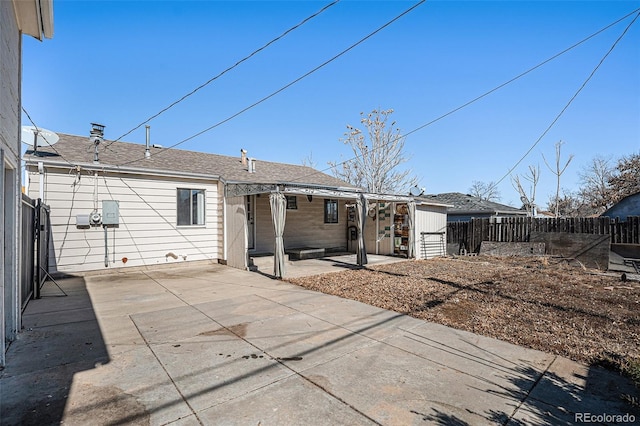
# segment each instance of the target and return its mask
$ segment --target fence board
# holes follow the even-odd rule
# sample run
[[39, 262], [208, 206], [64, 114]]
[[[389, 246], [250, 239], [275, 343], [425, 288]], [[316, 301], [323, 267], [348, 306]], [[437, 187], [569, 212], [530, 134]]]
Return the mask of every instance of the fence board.
[[447, 243], [456, 244], [470, 252], [478, 252], [482, 241], [501, 242], [530, 242], [531, 232], [609, 235], [610, 243], [615, 244], [640, 244], [640, 216], [630, 216], [624, 222], [606, 217], [584, 218], [511, 218], [507, 217], [499, 218], [475, 218], [467, 222], [452, 222], [448, 224]]

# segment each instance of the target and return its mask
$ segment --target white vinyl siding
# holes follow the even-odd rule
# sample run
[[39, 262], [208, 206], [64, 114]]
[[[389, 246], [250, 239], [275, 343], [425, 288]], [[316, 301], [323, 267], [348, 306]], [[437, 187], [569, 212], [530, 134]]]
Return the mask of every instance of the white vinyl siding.
[[21, 193], [20, 188], [20, 145], [21, 95], [20, 87], [21, 79], [21, 35], [16, 18], [16, 2], [0, 1], [0, 183], [0, 233], [3, 242], [0, 248], [0, 307], [0, 366], [4, 365], [5, 359], [6, 343], [14, 340], [21, 325], [19, 269], [20, 265], [19, 247], [21, 239], [20, 218]]
[[[416, 205], [415, 235], [415, 254], [417, 259], [427, 259], [446, 255], [446, 240], [447, 220], [446, 207], [423, 205]], [[428, 234], [422, 235], [423, 232]]]
[[[106, 173], [98, 172], [98, 210], [102, 210], [102, 200], [119, 200], [119, 226], [107, 229], [107, 242], [109, 254], [109, 267], [138, 266], [197, 260], [216, 260], [220, 258], [222, 218], [219, 200], [218, 182], [183, 178], [164, 178], [139, 175]], [[45, 176], [45, 203], [51, 207], [52, 245], [50, 249], [52, 269], [67, 272], [104, 269], [105, 237], [103, 227], [76, 228], [76, 215], [92, 213], [94, 206], [94, 173], [83, 172], [80, 179], [68, 170], [47, 169]], [[202, 201], [203, 211], [196, 211], [195, 220], [202, 220], [203, 225], [179, 227], [177, 223], [176, 195], [178, 188], [197, 188], [206, 193], [207, 202]], [[40, 174], [30, 172], [29, 196], [37, 199]]]

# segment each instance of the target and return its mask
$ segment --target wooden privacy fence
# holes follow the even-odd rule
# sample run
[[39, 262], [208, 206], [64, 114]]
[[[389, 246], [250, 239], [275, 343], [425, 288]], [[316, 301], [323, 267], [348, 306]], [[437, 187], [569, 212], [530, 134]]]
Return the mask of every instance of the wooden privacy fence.
[[479, 252], [481, 241], [502, 242], [531, 242], [531, 233], [565, 233], [576, 234], [609, 235], [611, 244], [640, 244], [640, 216], [629, 216], [626, 221], [606, 217], [586, 218], [541, 218], [519, 217], [485, 218], [477, 218], [467, 222], [448, 222], [447, 243], [459, 245], [460, 249], [464, 248], [468, 252]]

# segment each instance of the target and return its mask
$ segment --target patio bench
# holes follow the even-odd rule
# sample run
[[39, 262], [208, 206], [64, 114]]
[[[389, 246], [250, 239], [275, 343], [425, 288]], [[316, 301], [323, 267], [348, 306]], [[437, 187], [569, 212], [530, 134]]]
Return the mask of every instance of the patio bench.
[[325, 248], [316, 248], [304, 247], [302, 248], [297, 248], [287, 249], [286, 252], [289, 256], [289, 260], [302, 260], [307, 259], [320, 258], [325, 256]]

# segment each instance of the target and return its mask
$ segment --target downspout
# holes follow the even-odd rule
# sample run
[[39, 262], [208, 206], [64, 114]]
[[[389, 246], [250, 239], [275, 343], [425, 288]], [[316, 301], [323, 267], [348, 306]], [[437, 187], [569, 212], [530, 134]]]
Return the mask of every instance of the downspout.
[[227, 246], [229, 239], [227, 234], [228, 234], [227, 204], [226, 185], [223, 188], [223, 211], [222, 216], [223, 226], [223, 236], [222, 253], [223, 259], [226, 263], [228, 261], [227, 252], [228, 249]]
[[98, 213], [98, 173], [96, 170], [94, 173], [94, 207], [93, 209], [94, 213]]
[[109, 266], [108, 245], [108, 229], [106, 225], [103, 225], [104, 232], [105, 248], [105, 254], [104, 261], [105, 267], [108, 267]]
[[44, 167], [43, 162], [38, 162], [39, 182], [39, 199], [44, 201]]

